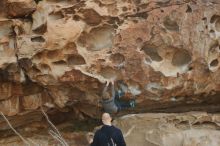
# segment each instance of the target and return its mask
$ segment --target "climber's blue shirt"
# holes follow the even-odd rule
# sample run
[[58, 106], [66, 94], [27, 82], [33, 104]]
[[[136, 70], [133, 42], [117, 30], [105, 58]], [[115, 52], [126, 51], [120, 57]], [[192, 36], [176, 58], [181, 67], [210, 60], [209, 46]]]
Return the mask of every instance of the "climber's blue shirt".
[[118, 146], [126, 146], [126, 144], [123, 137], [121, 130], [117, 128], [114, 126], [112, 126], [104, 125], [101, 129], [97, 130], [94, 137], [93, 142], [90, 146], [113, 146], [113, 143], [117, 145]]

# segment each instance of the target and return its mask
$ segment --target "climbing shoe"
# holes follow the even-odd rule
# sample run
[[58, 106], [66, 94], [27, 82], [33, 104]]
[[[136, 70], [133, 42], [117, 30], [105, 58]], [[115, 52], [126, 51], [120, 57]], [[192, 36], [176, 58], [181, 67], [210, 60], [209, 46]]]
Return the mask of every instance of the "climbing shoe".
[[130, 105], [130, 107], [134, 108], [136, 103], [135, 104], [135, 100], [131, 100], [129, 103]]

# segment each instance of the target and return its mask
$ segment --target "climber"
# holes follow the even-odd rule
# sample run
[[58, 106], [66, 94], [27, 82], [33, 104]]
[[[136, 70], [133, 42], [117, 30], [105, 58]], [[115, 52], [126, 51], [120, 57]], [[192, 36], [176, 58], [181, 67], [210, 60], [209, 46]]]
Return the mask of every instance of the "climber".
[[120, 97], [124, 96], [125, 93], [124, 92], [122, 84], [120, 84], [121, 89], [117, 90], [117, 92], [115, 92], [114, 81], [111, 81], [111, 96], [108, 91], [109, 83], [108, 81], [106, 84], [106, 85], [103, 90], [102, 95], [102, 104], [105, 111], [105, 112], [112, 113], [116, 113], [123, 109], [125, 109], [130, 108], [135, 106], [135, 100], [132, 100], [128, 102], [124, 102], [120, 100]]
[[126, 144], [122, 133], [121, 130], [112, 125], [111, 120], [112, 122], [112, 119], [109, 113], [103, 113], [102, 117], [102, 121], [104, 125], [103, 125], [101, 129], [97, 130], [95, 133], [94, 138], [92, 138], [93, 136], [92, 134], [88, 135], [89, 137], [87, 138], [90, 145], [91, 146], [126, 146]]

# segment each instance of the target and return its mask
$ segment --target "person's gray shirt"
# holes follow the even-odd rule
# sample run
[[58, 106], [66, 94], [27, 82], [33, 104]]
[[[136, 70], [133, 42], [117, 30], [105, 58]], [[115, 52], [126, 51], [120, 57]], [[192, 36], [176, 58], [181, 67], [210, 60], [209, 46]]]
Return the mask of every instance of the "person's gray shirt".
[[[115, 92], [114, 85], [112, 85], [112, 98], [105, 100], [106, 99], [102, 99], [102, 104], [105, 111], [105, 112], [112, 113], [116, 113], [118, 110], [118, 108], [116, 104], [115, 103]], [[106, 91], [107, 92], [108, 85], [107, 87], [106, 85], [103, 91], [103, 95]]]

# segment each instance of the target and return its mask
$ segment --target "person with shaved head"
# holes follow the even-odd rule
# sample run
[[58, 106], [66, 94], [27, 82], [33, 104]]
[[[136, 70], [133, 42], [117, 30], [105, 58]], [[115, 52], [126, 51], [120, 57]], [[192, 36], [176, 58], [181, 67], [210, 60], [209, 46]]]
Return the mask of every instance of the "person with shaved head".
[[109, 113], [103, 113], [102, 118], [103, 125], [101, 129], [97, 130], [95, 134], [93, 139], [90, 138], [89, 140], [90, 146], [126, 146], [126, 144], [122, 133], [120, 129], [112, 125], [112, 119]]

